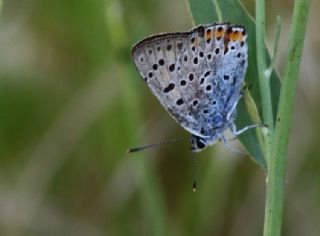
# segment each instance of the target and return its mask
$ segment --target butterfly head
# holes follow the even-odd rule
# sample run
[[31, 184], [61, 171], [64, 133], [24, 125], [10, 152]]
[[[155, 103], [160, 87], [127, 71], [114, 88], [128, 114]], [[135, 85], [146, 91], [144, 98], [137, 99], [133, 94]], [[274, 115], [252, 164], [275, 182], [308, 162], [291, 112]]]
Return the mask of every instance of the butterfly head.
[[214, 134], [209, 136], [203, 137], [201, 137], [194, 135], [191, 136], [191, 150], [194, 152], [199, 152], [203, 150], [207, 147], [214, 144], [218, 141], [219, 141], [221, 137], [220, 133], [224, 131], [219, 131], [215, 132], [214, 133]]
[[207, 141], [205, 139], [198, 136], [192, 135], [191, 138], [191, 146], [192, 144], [191, 150], [195, 152], [197, 152], [201, 151], [207, 147]]

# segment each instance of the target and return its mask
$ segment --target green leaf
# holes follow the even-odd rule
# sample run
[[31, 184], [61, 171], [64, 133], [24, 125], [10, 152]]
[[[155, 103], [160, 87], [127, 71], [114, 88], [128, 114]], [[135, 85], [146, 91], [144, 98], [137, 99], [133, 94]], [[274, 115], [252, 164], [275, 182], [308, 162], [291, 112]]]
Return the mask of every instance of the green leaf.
[[[255, 23], [253, 18], [239, 1], [235, 0], [187, 0], [189, 7], [194, 20], [195, 25], [219, 22], [219, 18], [221, 18], [223, 22], [229, 22], [232, 24], [237, 24], [245, 26], [248, 36], [248, 52], [249, 62], [245, 80], [247, 85], [253, 85], [250, 92], [261, 117], [261, 101], [259, 89], [258, 73], [257, 68], [255, 32]], [[266, 161], [262, 150], [264, 150], [260, 145], [259, 139], [257, 133], [258, 131], [251, 130], [246, 132], [238, 137], [254, 161], [258, 164], [265, 170], [267, 169]], [[236, 123], [238, 128], [240, 128], [253, 123], [260, 118], [258, 117], [250, 117], [245, 105], [244, 99], [241, 99], [238, 105]], [[277, 73], [273, 72], [270, 79], [271, 86], [273, 110], [276, 111], [278, 106], [280, 87], [280, 81]], [[270, 56], [268, 55], [267, 62], [270, 62]], [[274, 112], [274, 120], [276, 117], [276, 112]]]

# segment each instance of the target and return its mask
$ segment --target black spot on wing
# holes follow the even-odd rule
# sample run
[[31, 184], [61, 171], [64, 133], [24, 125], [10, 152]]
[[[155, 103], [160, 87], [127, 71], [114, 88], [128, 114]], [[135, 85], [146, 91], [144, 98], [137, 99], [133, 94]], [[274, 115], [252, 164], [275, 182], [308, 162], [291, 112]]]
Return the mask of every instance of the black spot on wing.
[[174, 83], [170, 83], [170, 84], [162, 90], [164, 91], [162, 92], [167, 93], [171, 91], [175, 88], [175, 84]]

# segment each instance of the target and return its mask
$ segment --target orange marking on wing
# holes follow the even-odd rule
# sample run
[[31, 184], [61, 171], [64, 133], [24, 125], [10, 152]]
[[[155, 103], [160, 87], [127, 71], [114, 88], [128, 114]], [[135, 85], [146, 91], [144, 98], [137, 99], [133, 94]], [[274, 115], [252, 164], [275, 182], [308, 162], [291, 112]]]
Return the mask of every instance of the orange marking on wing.
[[215, 36], [216, 38], [224, 36], [225, 32], [223, 29], [222, 30], [218, 30], [215, 32]]
[[213, 33], [211, 30], [210, 32], [206, 32], [205, 36], [205, 40], [211, 39], [213, 35]]
[[230, 37], [230, 41], [235, 41], [235, 37], [236, 33], [232, 32], [231, 32], [229, 36]]
[[229, 35], [229, 39], [233, 41], [242, 41], [244, 36], [243, 37], [243, 33], [238, 31], [234, 32], [230, 32]]

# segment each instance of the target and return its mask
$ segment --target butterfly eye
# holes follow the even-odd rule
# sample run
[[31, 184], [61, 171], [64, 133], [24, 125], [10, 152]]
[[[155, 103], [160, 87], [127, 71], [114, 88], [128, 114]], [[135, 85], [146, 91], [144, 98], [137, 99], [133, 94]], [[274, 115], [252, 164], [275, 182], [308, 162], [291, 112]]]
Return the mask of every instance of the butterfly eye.
[[[196, 136], [192, 136], [192, 143], [194, 148], [197, 149], [202, 149], [206, 147], [205, 140], [204, 140], [201, 138]], [[203, 134], [205, 133], [205, 129], [203, 128], [202, 127], [200, 133]]]

